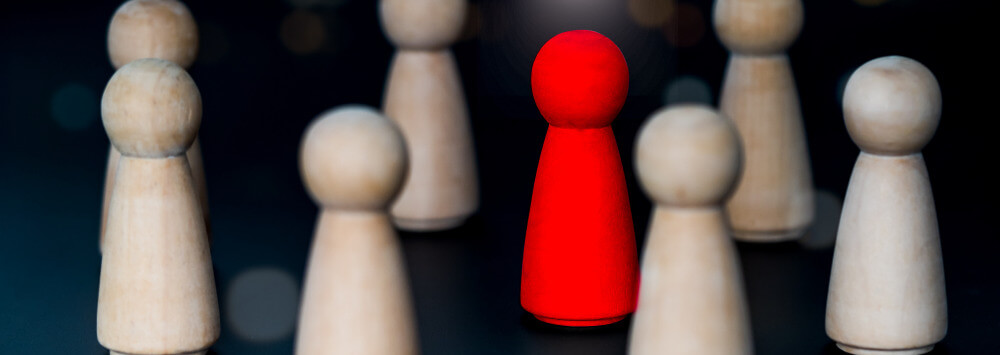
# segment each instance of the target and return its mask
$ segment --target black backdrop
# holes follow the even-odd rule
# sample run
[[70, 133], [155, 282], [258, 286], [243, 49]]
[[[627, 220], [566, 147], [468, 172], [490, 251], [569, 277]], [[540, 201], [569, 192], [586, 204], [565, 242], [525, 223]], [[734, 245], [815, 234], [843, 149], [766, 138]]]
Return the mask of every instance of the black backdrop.
[[[632, 141], [642, 121], [668, 100], [693, 99], [716, 104], [727, 55], [711, 29], [711, 1], [678, 1], [679, 18], [651, 28], [640, 26], [628, 11], [629, 1], [587, 0], [475, 0], [463, 39], [454, 46], [469, 103], [481, 179], [482, 208], [466, 226], [446, 233], [402, 234], [424, 354], [619, 354], [625, 351], [628, 322], [586, 331], [545, 326], [522, 313], [517, 298], [521, 251], [532, 181], [546, 126], [531, 100], [528, 76], [533, 55], [549, 37], [568, 29], [592, 29], [603, 33], [620, 45], [630, 66], [630, 96], [614, 126], [628, 179], [637, 236], [643, 241], [650, 207], [632, 175]], [[937, 135], [924, 150], [936, 198], [944, 250], [951, 328], [938, 354], [979, 354], [990, 350], [988, 341], [1000, 328], [995, 250], [1000, 244], [991, 223], [997, 197], [990, 136], [995, 135], [993, 113], [984, 109], [996, 96], [991, 58], [995, 31], [985, 19], [985, 1], [891, 0], [873, 7], [842, 0], [805, 2], [806, 26], [789, 53], [798, 84], [820, 206], [817, 224], [806, 242], [771, 245], [740, 245], [756, 345], [759, 354], [838, 353], [823, 333], [823, 320], [833, 229], [857, 151], [844, 129], [838, 94], [849, 72], [871, 58], [898, 53], [919, 60], [935, 72], [943, 91], [944, 111]], [[366, 0], [188, 2], [201, 31], [201, 53], [190, 71], [204, 98], [204, 118], [201, 132], [213, 225], [213, 256], [223, 321], [223, 335], [213, 349], [218, 354], [290, 354], [297, 300], [316, 211], [301, 186], [296, 157], [302, 132], [310, 120], [327, 108], [349, 103], [379, 106], [392, 48], [379, 30], [375, 2]], [[101, 353], [94, 330], [100, 257], [96, 245], [107, 142], [99, 117], [99, 97], [112, 71], [105, 48], [107, 24], [119, 1], [6, 1], [0, 5], [0, 331], [0, 354]], [[679, 92], [666, 89], [681, 78]]]

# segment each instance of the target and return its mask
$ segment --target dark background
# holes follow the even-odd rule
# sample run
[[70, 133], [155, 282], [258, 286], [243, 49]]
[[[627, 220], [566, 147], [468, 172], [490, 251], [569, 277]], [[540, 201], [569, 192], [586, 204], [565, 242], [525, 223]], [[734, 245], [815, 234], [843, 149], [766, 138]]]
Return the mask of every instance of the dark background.
[[[548, 38], [565, 30], [590, 29], [604, 33], [621, 47], [630, 66], [630, 95], [614, 127], [628, 180], [637, 236], [643, 240], [650, 209], [632, 174], [632, 141], [643, 119], [666, 103], [697, 101], [715, 104], [728, 55], [711, 28], [711, 1], [676, 1], [674, 16], [659, 24], [656, 11], [628, 12], [629, 6], [654, 0], [473, 0], [464, 36], [453, 48], [463, 77], [470, 110], [481, 180], [482, 208], [463, 228], [441, 233], [402, 233], [424, 354], [624, 354], [629, 322], [593, 329], [569, 329], [543, 325], [522, 312], [518, 298], [521, 252], [534, 173], [546, 126], [532, 102], [528, 77], [533, 56]], [[897, 54], [920, 60], [935, 73], [943, 90], [944, 108], [938, 133], [924, 151], [937, 203], [949, 301], [950, 332], [934, 354], [987, 354], [1000, 327], [996, 228], [990, 227], [997, 213], [993, 143], [996, 113], [984, 108], [996, 100], [994, 53], [996, 31], [986, 19], [985, 1], [840, 0], [805, 2], [805, 27], [789, 54], [799, 90], [818, 197], [817, 223], [803, 242], [768, 245], [739, 244], [757, 354], [838, 354], [823, 329], [827, 282], [840, 203], [858, 150], [845, 132], [838, 94], [852, 69], [875, 57]], [[303, 190], [297, 167], [298, 144], [306, 124], [325, 109], [350, 102], [379, 107], [392, 49], [379, 28], [375, 1], [366, 0], [188, 1], [200, 29], [201, 51], [190, 71], [203, 95], [204, 111], [201, 134], [213, 227], [213, 251], [223, 330], [213, 349], [218, 354], [291, 354], [299, 291], [317, 210]], [[4, 1], [0, 6], [0, 354], [106, 353], [96, 341], [95, 323], [100, 260], [97, 239], [108, 142], [100, 122], [99, 98], [113, 71], [106, 54], [106, 26], [120, 1]]]

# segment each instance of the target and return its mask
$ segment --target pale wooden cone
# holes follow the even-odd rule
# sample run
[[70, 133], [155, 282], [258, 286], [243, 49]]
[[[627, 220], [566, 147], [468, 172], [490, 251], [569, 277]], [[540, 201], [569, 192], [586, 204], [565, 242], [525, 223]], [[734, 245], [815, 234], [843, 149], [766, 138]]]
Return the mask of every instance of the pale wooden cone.
[[651, 222], [642, 264], [642, 283], [637, 311], [634, 317], [629, 350], [630, 355], [675, 354], [706, 355], [736, 355], [753, 353], [748, 313], [744, 298], [743, 282], [737, 258], [721, 208], [678, 208], [661, 206], [656, 208]]
[[787, 56], [780, 54], [761, 56], [733, 53], [729, 62], [720, 101], [720, 111], [736, 123], [744, 148], [744, 171], [735, 191], [726, 206], [734, 235], [739, 240], [765, 242], [800, 238], [814, 219], [814, 195], [807, 147], [798, 98]]
[[102, 261], [97, 320], [98, 341], [104, 346], [118, 353], [139, 354], [180, 354], [203, 351], [219, 337], [220, 329], [217, 299], [203, 216], [196, 196], [187, 159], [181, 156], [155, 159], [124, 157], [120, 159], [108, 212], [105, 249]]
[[448, 49], [427, 51], [402, 49], [397, 52], [392, 62], [386, 89], [383, 110], [386, 116], [396, 122], [406, 139], [409, 150], [410, 169], [401, 193], [390, 209], [395, 225], [407, 230], [439, 230], [458, 226], [478, 208], [478, 181], [470, 126], [460, 79], [453, 56]]
[[[189, 163], [196, 192], [197, 192], [201, 209], [210, 241], [210, 224], [207, 193], [207, 185], [203, 167], [202, 159], [199, 140], [196, 138], [193, 144], [188, 150], [186, 155]], [[108, 157], [102, 206], [102, 213], [100, 225], [99, 246], [99, 250], [103, 251], [103, 243], [107, 220], [108, 208], [112, 190], [114, 185], [118, 162], [121, 157], [120, 152], [111, 144]]]
[[388, 216], [380, 212], [324, 210], [320, 215], [306, 273], [305, 289], [301, 308], [295, 354], [303, 355], [338, 354], [387, 355], [410, 355], [419, 353], [413, 311], [409, 299], [409, 290], [400, 246]]
[[942, 258], [935, 208], [927, 171], [921, 154], [901, 156], [883, 156], [861, 153], [854, 168], [845, 200], [834, 254], [826, 316], [826, 331], [842, 348], [856, 354], [902, 353], [917, 354], [930, 351], [933, 345], [944, 338], [947, 328], [947, 311]]

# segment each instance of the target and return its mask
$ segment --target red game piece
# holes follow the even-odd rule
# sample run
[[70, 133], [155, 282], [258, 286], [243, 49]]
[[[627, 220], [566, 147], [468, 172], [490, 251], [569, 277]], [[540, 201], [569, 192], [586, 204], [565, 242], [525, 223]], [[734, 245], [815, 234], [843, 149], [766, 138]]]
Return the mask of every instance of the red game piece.
[[526, 310], [544, 322], [567, 326], [596, 326], [619, 321], [635, 309], [639, 277], [636, 246], [626, 184], [617, 144], [610, 125], [624, 104], [628, 89], [628, 69], [624, 56], [613, 42], [597, 32], [577, 30], [562, 33], [552, 38], [541, 48], [534, 61], [531, 78], [533, 96], [542, 115], [549, 123], [536, 174], [525, 242], [521, 288], [521, 303]]

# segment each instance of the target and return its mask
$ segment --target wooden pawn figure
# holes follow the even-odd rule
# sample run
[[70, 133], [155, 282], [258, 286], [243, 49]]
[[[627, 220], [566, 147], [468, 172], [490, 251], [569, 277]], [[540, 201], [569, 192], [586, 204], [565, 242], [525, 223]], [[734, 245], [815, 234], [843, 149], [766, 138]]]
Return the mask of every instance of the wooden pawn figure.
[[478, 209], [478, 185], [474, 150], [465, 99], [457, 66], [449, 47], [458, 37], [464, 23], [467, 5], [465, 0], [381, 0], [379, 9], [382, 28], [389, 39], [398, 49], [392, 60], [384, 93], [383, 110], [385, 115], [396, 122], [405, 136], [409, 149], [410, 170], [400, 195], [391, 208], [392, 221], [401, 229], [415, 231], [431, 231], [449, 229], [460, 225]]
[[574, 30], [556, 35], [543, 45], [534, 59], [531, 75], [532, 94], [540, 113], [549, 124], [538, 161], [525, 237], [521, 284], [521, 306], [544, 323], [580, 327], [610, 324], [621, 320], [635, 309], [638, 291], [639, 267], [626, 181], [615, 136], [611, 125], [627, 99], [629, 76], [627, 63], [620, 49], [608, 38], [594, 31]]
[[947, 329], [947, 310], [943, 266], [936, 212], [926, 166], [920, 151], [931, 139], [938, 125], [941, 111], [941, 93], [934, 75], [919, 62], [904, 57], [890, 56], [869, 61], [854, 72], [845, 87], [843, 105], [848, 132], [861, 151], [851, 176], [841, 216], [834, 254], [826, 314], [826, 331], [842, 350], [855, 354], [924, 354], [945, 336]]
[[308, 263], [295, 352], [300, 355], [334, 354], [385, 355], [410, 355], [419, 353], [413, 313], [401, 248], [387, 212], [388, 207], [399, 191], [407, 170], [407, 150], [402, 135], [393, 123], [373, 109], [359, 106], [346, 106], [326, 112], [311, 124], [305, 133], [300, 152], [300, 168], [307, 189], [321, 210]]
[[775, 242], [800, 238], [812, 222], [814, 215], [814, 194], [805, 134], [794, 80], [785, 50], [797, 37], [803, 25], [803, 10], [801, 0], [717, 0], [714, 9], [714, 24], [721, 42], [732, 52], [727, 67], [720, 99], [720, 111], [735, 122], [743, 143], [745, 160], [741, 179], [726, 206], [734, 237], [741, 241], [762, 242]]
[[99, 342], [114, 354], [204, 354], [220, 335], [219, 313], [206, 228], [190, 168], [185, 153], [196, 137], [201, 118], [201, 100], [199, 90], [184, 69], [169, 61], [157, 59], [140, 59], [123, 66], [110, 80], [105, 90], [101, 106], [104, 126], [113, 145], [122, 153], [109, 206], [101, 270], [97, 312], [97, 333]]
[[[134, 60], [145, 58], [158, 58], [171, 61], [186, 69], [194, 62], [198, 48], [198, 34], [196, 24], [189, 10], [183, 3], [173, 0], [131, 0], [122, 4], [116, 11], [109, 26], [107, 43], [109, 55], [113, 66], [117, 69]], [[206, 183], [199, 141], [197, 137], [187, 153], [206, 226], [210, 228]], [[112, 144], [107, 163], [100, 233], [100, 248], [103, 248], [103, 240], [105, 232], [108, 206], [118, 164], [121, 154]]]
[[723, 202], [733, 189], [741, 170], [741, 147], [736, 129], [730, 121], [710, 108], [698, 105], [683, 105], [662, 110], [652, 115], [641, 130], [636, 143], [636, 170], [641, 186], [656, 205], [650, 226], [642, 263], [642, 283], [628, 350], [631, 355], [674, 354], [707, 355], [729, 355], [752, 354], [753, 348], [741, 272], [723, 208]]

